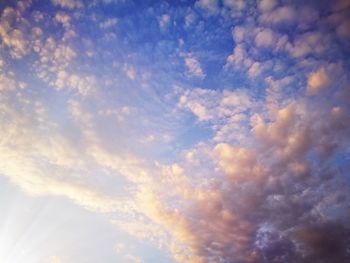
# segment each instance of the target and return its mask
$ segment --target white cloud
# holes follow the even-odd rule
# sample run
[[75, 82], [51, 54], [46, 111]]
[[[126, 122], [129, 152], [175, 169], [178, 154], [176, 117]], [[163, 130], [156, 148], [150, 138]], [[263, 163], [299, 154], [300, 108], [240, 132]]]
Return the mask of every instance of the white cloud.
[[329, 47], [330, 40], [329, 35], [316, 31], [312, 31], [304, 34], [301, 34], [296, 37], [292, 44], [286, 45], [286, 49], [293, 57], [298, 58], [304, 57], [311, 54], [317, 54], [319, 55], [325, 52], [326, 52]]
[[25, 27], [23, 26], [29, 22], [22, 16], [22, 13], [10, 7], [6, 7], [3, 11], [0, 18], [0, 36], [4, 45], [8, 47], [10, 51], [10, 55], [14, 58], [19, 59], [28, 54], [30, 50], [30, 43], [27, 37], [28, 33], [23, 31]]
[[[271, 66], [270, 65], [269, 61], [265, 61], [261, 62], [253, 60], [249, 55], [246, 50], [245, 46], [242, 42], [242, 44], [238, 44], [234, 49], [232, 54], [227, 57], [227, 61], [224, 67], [224, 69], [228, 70], [232, 65], [235, 69], [240, 70], [246, 70], [248, 76], [253, 79], [261, 75], [265, 69], [266, 69]], [[257, 42], [258, 40], [259, 45], [265, 45], [267, 40], [265, 39], [258, 38]]]
[[127, 106], [122, 106], [124, 107], [109, 108], [102, 110], [101, 110], [97, 113], [102, 116], [113, 117], [114, 117], [119, 121], [123, 121], [127, 119], [129, 117], [133, 110], [132, 108]]
[[272, 47], [276, 42], [277, 37], [275, 33], [270, 29], [269, 28], [265, 28], [260, 31], [259, 31], [255, 37], [255, 42], [258, 47]]
[[239, 135], [244, 131], [240, 123], [249, 119], [249, 110], [255, 107], [255, 103], [246, 92], [240, 90], [238, 91], [233, 91], [225, 90], [221, 92], [211, 90], [199, 89], [195, 89], [191, 91], [186, 91], [180, 96], [179, 103], [179, 107], [187, 109], [197, 117], [199, 121], [205, 121], [210, 123], [213, 130], [215, 131], [214, 140], [219, 141], [229, 141], [234, 137], [242, 139]]
[[13, 74], [8, 74], [0, 73], [0, 90], [1, 92], [8, 91], [12, 91], [16, 89], [17, 88], [17, 84], [14, 78]]
[[[0, 171], [3, 176], [7, 177], [26, 192], [32, 195], [55, 195], [64, 196], [72, 200], [78, 204], [90, 210], [99, 212], [126, 211], [125, 207], [126, 203], [123, 202], [115, 196], [107, 194], [85, 181], [86, 178], [79, 176], [82, 174], [88, 175], [89, 162], [87, 156], [83, 154], [82, 149], [75, 143], [59, 131], [52, 121], [47, 120], [47, 116], [40, 110], [33, 111], [32, 107], [39, 105], [25, 98], [19, 97], [17, 102], [26, 105], [21, 108], [17, 108], [8, 100], [2, 97], [2, 124], [0, 128], [3, 135], [0, 150]], [[44, 127], [50, 130], [50, 136], [46, 136]], [[15, 123], [10, 120], [13, 118], [17, 120]]]
[[195, 13], [191, 10], [190, 10], [185, 17], [185, 23], [186, 27], [188, 27], [194, 23], [196, 19], [197, 18]]
[[105, 20], [101, 22], [100, 22], [99, 26], [101, 27], [99, 28], [106, 29], [111, 28], [115, 26], [118, 22], [118, 19], [116, 18], [109, 18]]
[[245, 6], [245, 1], [241, 0], [224, 0], [223, 3], [225, 6], [235, 9], [242, 10]]
[[237, 66], [240, 67], [240, 66], [249, 67], [251, 66], [253, 62], [249, 57], [246, 51], [245, 46], [244, 44], [239, 44], [235, 46], [235, 47], [232, 54], [227, 57], [227, 62], [225, 66], [227, 68], [231, 65]]
[[236, 43], [240, 43], [244, 41], [245, 40], [246, 32], [246, 28], [242, 26], [235, 26], [232, 33], [233, 33], [233, 37]]
[[323, 67], [318, 70], [309, 74], [307, 84], [307, 94], [310, 95], [315, 95], [325, 88], [331, 83], [331, 79], [326, 71], [327, 70]]
[[260, 22], [264, 24], [277, 25], [275, 26], [282, 25], [288, 25], [293, 24], [297, 22], [297, 13], [295, 9], [291, 6], [283, 6], [275, 9], [269, 12], [266, 12], [262, 14], [259, 18]]
[[61, 6], [61, 7], [70, 9], [79, 8], [83, 7], [83, 5], [81, 1], [79, 0], [51, 0], [54, 5], [56, 5]]
[[132, 80], [134, 80], [136, 76], [136, 72], [135, 68], [131, 65], [125, 64], [123, 68], [124, 72], [125, 72], [127, 77]]
[[185, 64], [188, 70], [189, 75], [197, 77], [202, 79], [206, 76], [199, 62], [195, 56], [191, 54], [186, 54], [184, 60], [185, 60]]
[[66, 28], [69, 28], [70, 27], [70, 23], [71, 17], [68, 15], [62, 12], [57, 12], [55, 16], [55, 20], [60, 23]]
[[195, 6], [196, 6], [204, 10], [210, 15], [217, 14], [220, 10], [218, 0], [197, 0], [195, 4]]
[[157, 20], [159, 21], [159, 25], [161, 29], [164, 29], [169, 25], [170, 21], [170, 16], [168, 14], [164, 14]]
[[269, 11], [271, 11], [275, 6], [276, 8], [277, 2], [276, 0], [275, 0], [260, 0], [258, 6], [260, 11], [264, 12]]
[[255, 62], [249, 67], [248, 72], [249, 77], [254, 78], [255, 78], [261, 74], [264, 68], [262, 63], [258, 62]]

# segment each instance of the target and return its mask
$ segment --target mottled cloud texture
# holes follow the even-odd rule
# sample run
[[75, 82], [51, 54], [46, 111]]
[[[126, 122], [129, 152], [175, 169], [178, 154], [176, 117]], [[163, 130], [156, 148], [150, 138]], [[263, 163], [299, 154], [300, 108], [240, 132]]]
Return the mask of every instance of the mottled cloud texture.
[[[146, 250], [150, 247], [163, 253], [164, 261], [196, 263], [218, 262], [233, 263], [321, 263], [350, 262], [350, 74], [350, 2], [346, 0], [328, 1], [224, 1], [204, 0], [180, 4], [167, 2], [138, 4], [131, 1], [90, 1], [66, 0], [5, 2], [0, 7], [0, 174], [30, 198], [60, 196], [94, 213], [101, 214], [112, 226], [125, 233]], [[149, 262], [150, 258], [119, 243], [109, 249], [124, 255], [109, 262]], [[59, 255], [52, 255], [52, 262], [67, 262]], [[88, 251], [74, 251], [75, 255]]]

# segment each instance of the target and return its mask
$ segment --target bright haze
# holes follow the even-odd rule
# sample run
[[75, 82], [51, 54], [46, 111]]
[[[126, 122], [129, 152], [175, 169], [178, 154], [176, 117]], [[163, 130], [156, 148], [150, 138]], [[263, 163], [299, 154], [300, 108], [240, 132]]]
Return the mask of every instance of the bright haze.
[[5, 0], [0, 2], [0, 261], [4, 263], [337, 263], [350, 262], [350, 0], [323, 1], [255, 0], [140, 1], [124, 0]]

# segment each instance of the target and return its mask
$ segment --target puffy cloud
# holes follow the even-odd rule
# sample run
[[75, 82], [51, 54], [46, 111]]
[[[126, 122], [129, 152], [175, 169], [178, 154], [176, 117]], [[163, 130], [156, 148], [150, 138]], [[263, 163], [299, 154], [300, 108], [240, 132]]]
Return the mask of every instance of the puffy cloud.
[[310, 73], [309, 77], [308, 75], [308, 80], [307, 93], [310, 95], [315, 95], [323, 89], [327, 87], [331, 82], [330, 77], [327, 73], [324, 67], [323, 67], [318, 70], [314, 72]]
[[197, 1], [196, 1], [195, 5], [200, 8], [204, 10], [210, 14], [210, 15], [215, 14], [217, 14], [220, 10], [219, 6], [219, 2], [216, 0], [199, 0]]
[[187, 68], [190, 75], [197, 77], [202, 79], [205, 78], [205, 73], [204, 73], [199, 61], [198, 60], [195, 56], [191, 54], [186, 54], [184, 60], [185, 60], [185, 64]]
[[228, 56], [227, 61], [226, 67], [233, 64], [238, 66], [242, 64], [247, 67], [251, 66], [252, 62], [252, 61], [248, 56], [244, 45], [242, 44], [238, 44], [234, 49], [232, 54]]
[[100, 28], [105, 29], [107, 29], [113, 27], [118, 23], [118, 19], [116, 18], [110, 18], [105, 20], [99, 24]]
[[79, 0], [52, 0], [52, 3], [55, 5], [61, 6], [61, 7], [70, 9], [79, 8], [83, 7], [83, 5], [81, 1]]
[[[283, 260], [287, 262], [307, 262], [314, 260], [323, 262], [347, 261], [350, 255], [347, 251], [346, 246], [348, 239], [349, 226], [346, 222], [349, 215], [345, 214], [339, 218], [329, 208], [335, 206], [338, 214], [346, 206], [344, 200], [350, 197], [347, 186], [341, 187], [345, 179], [332, 170], [332, 164], [326, 161], [344, 153], [349, 144], [346, 133], [350, 128], [344, 121], [350, 113], [348, 107], [340, 109], [331, 106], [340, 102], [334, 92], [325, 105], [321, 97], [312, 103], [306, 98], [290, 99], [287, 106], [282, 106], [285, 101], [274, 101], [275, 107], [271, 113], [254, 115], [251, 119], [252, 132], [248, 141], [242, 140], [238, 143], [220, 143], [214, 146], [212, 157], [217, 160], [218, 167], [224, 172], [225, 177], [220, 177], [212, 184], [192, 195], [190, 201], [193, 205], [187, 211], [186, 218], [189, 225], [183, 227], [188, 228], [195, 237], [182, 241], [194, 248], [189, 253], [196, 253], [191, 257], [183, 257], [179, 260], [185, 262], [214, 260], [215, 261], [246, 262], [277, 262]], [[294, 80], [291, 76], [277, 81], [271, 79], [267, 80], [273, 90], [280, 86], [291, 85]], [[344, 85], [340, 87], [344, 92], [348, 87]], [[334, 192], [323, 192], [333, 188]], [[214, 112], [220, 111], [216, 107]], [[324, 235], [328, 231], [330, 236]], [[343, 147], [344, 142], [347, 146]]]
[[70, 16], [62, 12], [58, 12], [55, 16], [55, 20], [63, 25], [64, 27], [69, 28], [70, 26], [70, 20], [71, 20]]
[[170, 16], [167, 14], [162, 15], [159, 19], [159, 24], [160, 28], [164, 29], [169, 24], [170, 20]]
[[275, 6], [276, 8], [277, 2], [276, 0], [263, 0], [259, 2], [258, 6], [260, 11], [264, 12], [269, 11], [271, 11]]
[[248, 75], [252, 78], [254, 78], [258, 76], [262, 73], [263, 68], [262, 64], [258, 62], [254, 62], [249, 68], [248, 71]]
[[246, 32], [246, 29], [244, 27], [240, 26], [235, 26], [232, 33], [233, 33], [233, 37], [236, 43], [240, 43], [244, 41]]
[[16, 89], [17, 85], [17, 84], [14, 78], [13, 79], [13, 74], [6, 74], [2, 73], [1, 75], [0, 73], [0, 91], [2, 92], [7, 91], [11, 91]]
[[67, 87], [77, 91], [80, 94], [84, 96], [89, 94], [95, 87], [96, 83], [96, 79], [92, 76], [79, 76], [75, 74], [70, 74], [70, 75], [65, 71], [59, 71], [57, 75], [57, 78], [55, 82], [55, 86], [57, 89], [61, 89]]
[[322, 53], [326, 52], [330, 45], [329, 36], [326, 35], [316, 31], [317, 32], [310, 32], [297, 36], [292, 45], [287, 45], [286, 48], [291, 54], [293, 57], [297, 58], [304, 57], [311, 54], [318, 55], [322, 54]]
[[136, 72], [135, 68], [131, 65], [125, 64], [123, 68], [125, 72], [127, 77], [132, 80], [134, 80], [136, 76]]
[[263, 29], [262, 31], [258, 32], [256, 36], [255, 37], [255, 42], [258, 47], [270, 47], [275, 44], [277, 38], [273, 31], [271, 29], [267, 28], [268, 29]]
[[293, 24], [297, 22], [297, 13], [295, 9], [291, 6], [283, 6], [275, 9], [269, 12], [264, 13], [260, 16], [259, 20], [264, 24], [268, 24], [277, 26], [282, 25], [288, 25]]
[[245, 6], [245, 2], [241, 0], [237, 1], [231, 0], [224, 0], [223, 3], [224, 5], [233, 9], [235, 9], [242, 10]]
[[343, 66], [339, 63], [331, 63], [327, 65], [320, 67], [316, 70], [312, 72], [308, 75], [307, 82], [307, 87], [306, 91], [308, 95], [315, 95], [317, 94], [328, 87], [332, 84], [334, 85], [336, 82], [337, 78], [339, 78], [344, 74], [343, 71]]
[[247, 92], [241, 90], [237, 91], [224, 90], [223, 92], [201, 89], [195, 89], [191, 91], [186, 91], [180, 96], [179, 103], [179, 107], [190, 110], [198, 119], [200, 121], [206, 121], [210, 123], [212, 128], [215, 132], [214, 140], [219, 141], [230, 141], [232, 138], [241, 139], [239, 135], [244, 134], [245, 130], [240, 124], [247, 120], [252, 109], [257, 106], [255, 101], [250, 96]]
[[[261, 61], [263, 62], [256, 61], [249, 55], [244, 44], [238, 44], [234, 49], [232, 54], [227, 57], [227, 61], [224, 67], [227, 71], [232, 65], [236, 70], [241, 70], [245, 69], [247, 73], [247, 77], [248, 76], [253, 79], [259, 77], [263, 72], [266, 69], [270, 66], [268, 61]], [[269, 45], [273, 43], [267, 43], [268, 39], [264, 36], [259, 36], [257, 40], [259, 46], [260, 45]]]
[[11, 7], [6, 7], [2, 12], [0, 19], [0, 36], [4, 45], [10, 49], [10, 53], [13, 58], [19, 59], [28, 54], [30, 50], [30, 42], [27, 36], [27, 25], [28, 21], [23, 17], [21, 12]]
[[196, 19], [197, 18], [195, 13], [192, 10], [188, 11], [188, 12], [185, 17], [185, 23], [186, 27], [188, 27], [193, 24]]
[[246, 2], [242, 0], [224, 0], [223, 2], [223, 6], [227, 8], [229, 8], [228, 9], [230, 13], [231, 17], [238, 17], [244, 14], [244, 10], [246, 7]]

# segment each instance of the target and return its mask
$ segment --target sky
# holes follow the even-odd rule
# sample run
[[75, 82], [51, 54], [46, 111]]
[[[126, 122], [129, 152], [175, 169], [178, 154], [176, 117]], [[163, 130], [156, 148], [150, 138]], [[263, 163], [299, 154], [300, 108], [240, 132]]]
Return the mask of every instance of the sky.
[[0, 261], [6, 263], [154, 263], [330, 263], [350, 262], [350, 0], [261, 0], [194, 0], [190, 1], [82, 0], [2, 0], [0, 7]]

